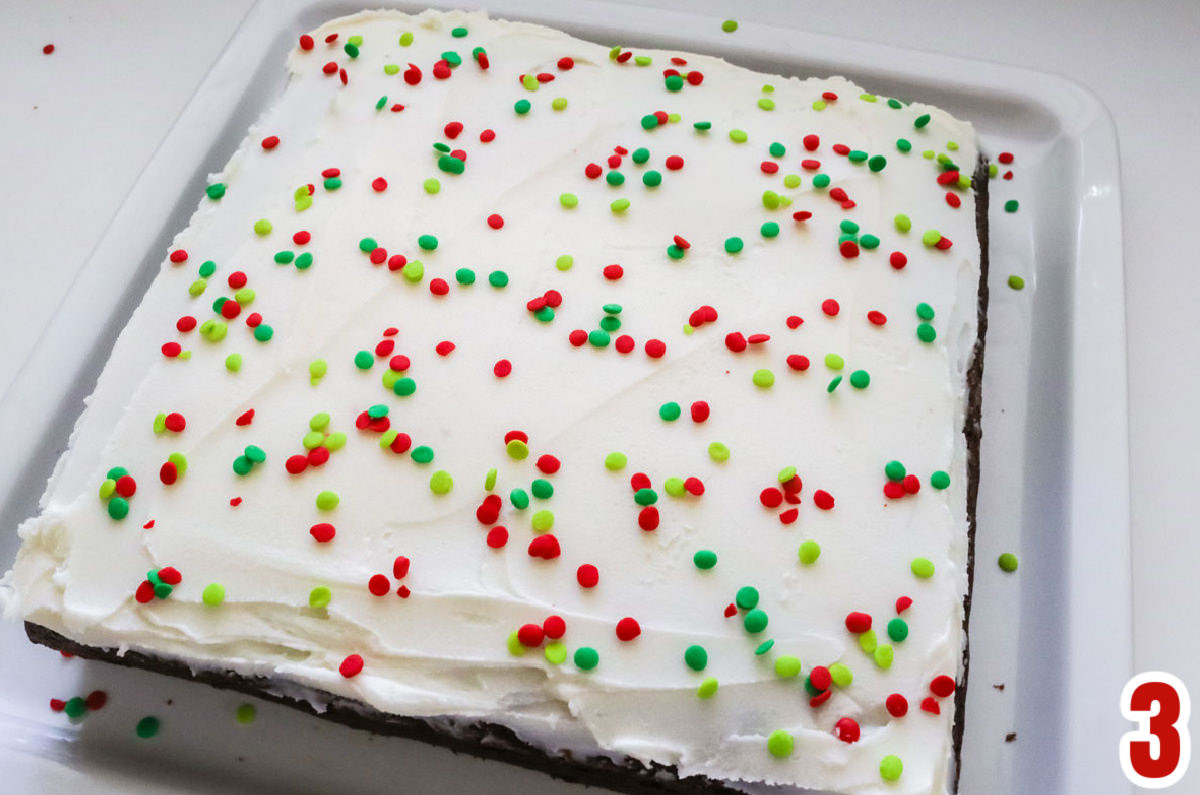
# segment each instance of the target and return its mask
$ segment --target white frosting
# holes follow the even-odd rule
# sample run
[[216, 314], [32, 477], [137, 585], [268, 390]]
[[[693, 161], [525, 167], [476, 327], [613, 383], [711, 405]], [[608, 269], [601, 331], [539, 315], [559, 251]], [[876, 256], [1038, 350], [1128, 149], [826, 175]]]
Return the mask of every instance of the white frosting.
[[[315, 32], [316, 49], [290, 54], [291, 83], [218, 176], [229, 190], [219, 202], [205, 198], [174, 246], [190, 252], [186, 264], [165, 263], [118, 342], [34, 517], [21, 527], [21, 554], [0, 587], [7, 617], [29, 619], [89, 645], [144, 649], [238, 672], [273, 675], [406, 715], [477, 717], [510, 725], [533, 743], [678, 764], [681, 774], [857, 793], [946, 791], [954, 699], [939, 699], [940, 716], [917, 709], [934, 675], [957, 672], [966, 574], [965, 374], [974, 341], [978, 260], [972, 192], [952, 209], [923, 150], [946, 151], [968, 170], [977, 159], [974, 131], [936, 108], [864, 101], [849, 81], [767, 77], [706, 56], [684, 55], [704, 83], [668, 92], [662, 74], [674, 53], [647, 50], [652, 66], [611, 61], [608, 49], [535, 25], [488, 20], [483, 14], [370, 12], [331, 21]], [[595, 647], [601, 662], [592, 672], [507, 650], [509, 632], [553, 614], [566, 618], [566, 648]], [[245, 271], [257, 296], [217, 344], [174, 329], [181, 314], [207, 320], [232, 271]], [[879, 669], [843, 625], [849, 611], [870, 612], [882, 643], [899, 595], [915, 599], [891, 669]], [[805, 670], [842, 660], [855, 681], [813, 709], [800, 679], [777, 679], [771, 666], [777, 654], [798, 654]], [[291, 476], [283, 468], [320, 410], [350, 439], [324, 466]], [[397, 326], [396, 352], [411, 356], [416, 394], [399, 398], [381, 386], [386, 357], [364, 373], [352, 359]], [[380, 449], [377, 434], [355, 429], [355, 416], [374, 403], [388, 404], [393, 425], [437, 453], [429, 466]], [[632, 354], [568, 343], [570, 329], [595, 329], [606, 303], [621, 304], [621, 331], [638, 341]], [[757, 497], [788, 464], [804, 479], [798, 522], [785, 526]], [[496, 467], [509, 546], [490, 550], [475, 514], [487, 469]], [[111, 520], [96, 495], [106, 470], [124, 465], [140, 485], [125, 521]], [[365, 236], [426, 265], [420, 285], [370, 263], [357, 244]], [[402, 554], [411, 558], [410, 599], [371, 596], [366, 581]], [[771, 625], [759, 636], [723, 612], [742, 585], [756, 586]], [[533, 510], [550, 508], [563, 556], [547, 562], [526, 555]], [[640, 531], [629, 478], [640, 470], [652, 478], [663, 520], [655, 532]], [[140, 605], [132, 595], [149, 568], [174, 565], [184, 578], [169, 597]], [[615, 146], [650, 149], [646, 166], [624, 158], [622, 187], [585, 177], [586, 163], [605, 165]], [[848, 217], [883, 243], [853, 260], [838, 255], [838, 223]], [[918, 495], [885, 500], [883, 465], [899, 458], [923, 483]], [[872, 375], [869, 388], [828, 391], [827, 352]], [[858, 205], [845, 211], [798, 164], [812, 157]], [[541, 476], [553, 483], [554, 497], [515, 511], [507, 494]], [[564, 296], [553, 322], [538, 322], [524, 305], [550, 288]], [[465, 174], [440, 173], [433, 141], [467, 151]], [[835, 142], [887, 157], [879, 174], [832, 151]], [[667, 476], [702, 478], [704, 496], [670, 497], [662, 486]], [[248, 443], [264, 448], [268, 460], [242, 478], [230, 466]], [[156, 475], [171, 451], [187, 454], [187, 474], [169, 488]], [[528, 432], [532, 454], [522, 462], [505, 455], [503, 435], [512, 428]], [[766, 736], [778, 728], [795, 735], [795, 753], [783, 760], [768, 754]], [[770, 333], [770, 341], [733, 354], [723, 342], [730, 331]], [[918, 302], [935, 307], [936, 342], [916, 339]], [[182, 434], [152, 432], [154, 415], [178, 410], [188, 421]], [[843, 715], [862, 723], [862, 740], [846, 745], [830, 732]], [[262, 313], [275, 338], [257, 343], [243, 321], [250, 310]], [[434, 79], [432, 64], [449, 49], [463, 58], [449, 80]], [[187, 294], [202, 260], [218, 263], [202, 297]], [[308, 271], [272, 262], [281, 249], [315, 256]], [[708, 649], [708, 670], [694, 673], [682, 659], [691, 643]], [[882, 781], [878, 762], [889, 753], [905, 762], [899, 782]], [[685, 334], [689, 313], [708, 303], [720, 319]], [[637, 618], [643, 634], [626, 644], [613, 631], [622, 616]], [[956, 243], [945, 252], [921, 245], [922, 231], [936, 228]], [[453, 474], [454, 491], [439, 497], [427, 486], [434, 469]], [[292, 192], [305, 182], [317, 185], [311, 209], [297, 213]], [[337, 665], [350, 652], [364, 656], [364, 672], [345, 680]], [[891, 719], [883, 702], [894, 691], [908, 697], [909, 715]], [[334, 591], [328, 610], [309, 609], [308, 592], [319, 584]], [[818, 562], [801, 566], [796, 550], [805, 538], [822, 544]], [[334, 541], [317, 545], [307, 530], [321, 520], [337, 525]], [[639, 120], [660, 109], [683, 118], [647, 132]], [[222, 606], [205, 607], [200, 592], [213, 581], [227, 589]], [[916, 555], [936, 563], [935, 577], [920, 581], [909, 570]], [[336, 511], [318, 512], [313, 498], [326, 488], [342, 497]], [[760, 199], [767, 188], [793, 199], [791, 206], [768, 211]], [[542, 476], [533, 463], [544, 452], [563, 461], [557, 474]], [[702, 572], [691, 561], [700, 548], [718, 552], [718, 566]], [[530, 93], [517, 76], [544, 72], [557, 78]], [[599, 586], [577, 586], [576, 567], [597, 565]], [[693, 424], [687, 407], [697, 399], [711, 404], [708, 422]], [[680, 421], [660, 421], [657, 408], [669, 400], [684, 407]], [[721, 682], [714, 699], [698, 699], [696, 688], [710, 674]], [[612, 473], [602, 462], [615, 449], [628, 454], [628, 468]], [[682, 261], [665, 254], [676, 233], [692, 244]], [[327, 192], [319, 172], [340, 167], [344, 186]], [[807, 373], [790, 371], [784, 358], [796, 352], [812, 359]], [[706, 451], [713, 440], [729, 445], [730, 460], [716, 463]], [[488, 285], [487, 273], [501, 267], [512, 279], [502, 291]], [[192, 355], [168, 360], [158, 349], [175, 339]], [[326, 359], [329, 374], [311, 386], [308, 362]], [[351, 34], [363, 36], [360, 56], [351, 60], [341, 46]], [[478, 275], [473, 287], [458, 286], [453, 272], [466, 265]], [[667, 342], [663, 359], [643, 353], [649, 337]], [[813, 505], [816, 488], [836, 496], [830, 512]], [[750, 382], [756, 368], [775, 372], [771, 389]], [[640, 176], [651, 167], [664, 175], [660, 187], [645, 188]], [[348, 84], [320, 70], [331, 59], [346, 69]], [[425, 74], [416, 87], [401, 79], [409, 61]], [[950, 489], [930, 488], [933, 470], [950, 472]], [[419, 252], [418, 235], [437, 235], [437, 251]], [[497, 380], [492, 363], [509, 358], [513, 374]], [[430, 278], [449, 280], [449, 295], [431, 295]], [[619, 282], [601, 276], [611, 262], [625, 266]], [[821, 314], [824, 298], [841, 302], [837, 318]], [[491, 69], [481, 70], [470, 51], [485, 47]], [[746, 247], [727, 255], [723, 240], [737, 234]], [[893, 249], [908, 255], [903, 271], [888, 266]], [[894, 214], [910, 215], [913, 231], [897, 232]], [[839, 96], [820, 112], [812, 104], [827, 90]], [[773, 240], [758, 233], [768, 219], [782, 227]], [[453, 120], [465, 126], [453, 142], [441, 130]], [[258, 217], [275, 225], [266, 237], [251, 231]], [[444, 359], [433, 348], [444, 338], [458, 346]], [[233, 352], [244, 356], [240, 373], [223, 366]], [[608, 209], [621, 196], [633, 203], [622, 216]], [[574, 210], [559, 206], [561, 192], [579, 196]], [[807, 133], [821, 136], [815, 153], [800, 144]], [[866, 321], [869, 309], [887, 314], [884, 327]], [[555, 269], [559, 254], [574, 255], [573, 269]], [[251, 407], [257, 414], [246, 428], [233, 420]], [[506, 219], [501, 231], [484, 223], [494, 211]], [[283, 139], [271, 152], [258, 143], [269, 134]], [[313, 235], [305, 247], [290, 240], [302, 228]], [[760, 161], [779, 162], [778, 175], [761, 173]], [[686, 160], [677, 172], [663, 165], [675, 153]], [[767, 152], [773, 140], [788, 148], [778, 160]], [[442, 183], [436, 196], [421, 187], [432, 176]]]

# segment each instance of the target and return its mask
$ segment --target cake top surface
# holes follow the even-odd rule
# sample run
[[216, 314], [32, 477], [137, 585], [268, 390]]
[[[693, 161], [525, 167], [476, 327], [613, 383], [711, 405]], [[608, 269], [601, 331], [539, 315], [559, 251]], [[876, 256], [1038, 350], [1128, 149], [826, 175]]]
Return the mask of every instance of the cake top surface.
[[859, 793], [944, 791], [967, 573], [965, 377], [975, 339], [978, 246], [969, 177], [978, 156], [972, 128], [935, 108], [871, 95], [842, 78], [800, 80], [756, 73], [704, 55], [601, 47], [537, 25], [490, 20], [483, 13], [377, 11], [331, 20], [289, 54], [290, 83], [211, 184], [120, 339], [42, 501], [43, 514], [22, 525], [23, 549], [0, 588], [7, 610], [93, 645], [141, 648], [247, 674], [277, 676], [405, 715], [473, 717], [507, 724], [538, 747], [625, 755], [679, 766], [680, 773]]

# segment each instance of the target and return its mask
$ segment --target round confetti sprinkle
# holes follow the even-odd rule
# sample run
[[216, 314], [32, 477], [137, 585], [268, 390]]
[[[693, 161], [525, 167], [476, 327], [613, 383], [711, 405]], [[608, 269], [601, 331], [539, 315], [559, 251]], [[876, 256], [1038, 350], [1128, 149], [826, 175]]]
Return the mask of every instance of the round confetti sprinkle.
[[776, 729], [769, 735], [767, 743], [770, 754], [778, 758], [785, 758], [791, 755], [794, 749], [794, 739], [792, 735], [783, 729]]
[[325, 511], [330, 511], [337, 507], [340, 501], [339, 497], [335, 492], [326, 490], [319, 493], [316, 498], [316, 506], [318, 510]]
[[926, 579], [930, 578], [934, 575], [935, 569], [933, 562], [926, 558], [919, 557], [913, 559], [910, 565], [912, 573], [919, 578]]
[[896, 781], [901, 777], [903, 770], [903, 765], [902, 761], [898, 756], [892, 755], [887, 755], [881, 760], [879, 768], [881, 777], [885, 780], [890, 781]]
[[582, 670], [591, 670], [595, 668], [599, 661], [599, 656], [597, 651], [591, 647], [583, 646], [576, 650], [573, 658], [575, 666]]
[[708, 655], [706, 649], [699, 645], [691, 645], [684, 651], [684, 660], [687, 666], [693, 670], [698, 672], [702, 671], [706, 668], [708, 660]]
[[626, 642], [631, 641], [640, 635], [641, 631], [640, 626], [636, 620], [631, 617], [624, 617], [616, 624], [616, 634], [619, 640]]
[[800, 658], [793, 655], [781, 655], [774, 661], [774, 670], [776, 675], [781, 678], [793, 678], [799, 675], [801, 671], [801, 662]]
[[701, 699], [707, 700], [712, 698], [717, 692], [719, 685], [718, 680], [714, 677], [707, 677], [702, 681], [697, 690], [697, 696]]
[[1008, 285], [1011, 289], [1019, 291], [1024, 289], [1025, 285], [1025, 281], [1024, 278], [1018, 275], [1010, 275], [1007, 280]]
[[799, 552], [799, 556], [800, 562], [806, 565], [810, 565], [816, 562], [820, 555], [821, 551], [820, 545], [816, 541], [810, 540], [806, 540], [800, 545]]
[[768, 388], [774, 385], [775, 379], [773, 372], [766, 368], [756, 370], [752, 376], [752, 380], [755, 385], [761, 388]]
[[703, 570], [711, 570], [717, 563], [717, 556], [715, 552], [708, 550], [698, 550], [693, 557], [693, 562], [696, 568]]
[[892, 618], [887, 625], [887, 632], [890, 639], [895, 642], [901, 642], [905, 640], [909, 633], [909, 628], [907, 624], [903, 619], [897, 618]]
[[724, 248], [727, 253], [733, 254], [742, 251], [744, 247], [744, 243], [740, 237], [730, 237], [725, 240], [724, 244]]
[[142, 739], [150, 739], [158, 734], [160, 727], [160, 721], [157, 717], [151, 716], [146, 716], [139, 720], [135, 728], [136, 735]]
[[225, 590], [224, 586], [218, 583], [211, 583], [204, 588], [202, 592], [202, 601], [207, 605], [213, 607], [219, 606], [224, 601], [225, 595]]
[[721, 30], [726, 33], [733, 33], [738, 29], [739, 23], [735, 20], [731, 19], [727, 19], [721, 23]]
[[668, 402], [661, 405], [659, 409], [659, 415], [662, 420], [669, 422], [673, 422], [679, 419], [682, 413], [680, 405], [676, 402]]
[[438, 470], [433, 473], [430, 480], [430, 488], [433, 493], [441, 495], [447, 494], [452, 490], [453, 484], [453, 479], [449, 472], [442, 470]]
[[865, 370], [859, 370], [852, 372], [849, 379], [852, 386], [859, 389], [864, 389], [868, 387], [870, 383], [870, 376]]
[[1005, 211], [1009, 213], [1014, 213], [1018, 210], [1019, 206], [1019, 202], [1014, 199], [1005, 202], [1004, 207]]
[[1002, 553], [998, 559], [998, 566], [1004, 571], [1010, 573], [1017, 571], [1019, 563], [1017, 556], [1011, 553]]
[[756, 608], [749, 611], [746, 615], [743, 623], [746, 631], [753, 634], [759, 633], [765, 630], [768, 624], [768, 617], [766, 613]]

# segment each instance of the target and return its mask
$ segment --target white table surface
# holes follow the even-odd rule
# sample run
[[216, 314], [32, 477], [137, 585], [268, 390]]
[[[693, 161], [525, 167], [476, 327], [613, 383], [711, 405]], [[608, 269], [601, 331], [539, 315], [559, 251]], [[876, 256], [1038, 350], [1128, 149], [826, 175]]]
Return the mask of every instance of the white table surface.
[[[1197, 247], [1195, 190], [1200, 181], [1200, 121], [1200, 2], [1156, 0], [1141, 3], [1010, 0], [1006, 3], [858, 1], [854, 2], [657, 0], [658, 4], [744, 20], [774, 21], [791, 27], [1012, 64], [1062, 74], [1091, 88], [1112, 112], [1121, 147], [1127, 306], [1131, 446], [1135, 670], [1165, 670], [1200, 689], [1200, 580], [1196, 575], [1200, 544], [1194, 516], [1200, 424], [1195, 417], [1200, 361], [1190, 344], [1200, 338], [1200, 258]], [[0, 135], [5, 151], [0, 197], [0, 265], [4, 299], [0, 320], [0, 394], [12, 382], [63, 295], [152, 153], [251, 5], [253, 0], [206, 0], [188, 3], [157, 0], [9, 0], [0, 6]], [[36, 763], [34, 756], [0, 756], [0, 766]], [[59, 784], [78, 790], [77, 780], [45, 778], [49, 792]], [[1094, 694], [1117, 708], [1119, 692]], [[1200, 773], [1193, 771], [1178, 790], [1195, 785]], [[123, 782], [114, 779], [105, 786], [120, 792]], [[41, 52], [47, 42], [57, 47], [51, 56]]]

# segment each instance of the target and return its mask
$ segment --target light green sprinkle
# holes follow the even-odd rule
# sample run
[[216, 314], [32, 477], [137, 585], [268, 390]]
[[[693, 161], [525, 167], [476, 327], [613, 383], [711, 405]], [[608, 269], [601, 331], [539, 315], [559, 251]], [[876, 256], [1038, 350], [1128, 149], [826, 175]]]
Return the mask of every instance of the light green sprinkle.
[[400, 71], [399, 64], [389, 63], [384, 65], [383, 69], [386, 75], [392, 76], [396, 74]]
[[721, 30], [726, 33], [733, 33], [738, 29], [739, 23], [735, 20], [731, 19], [727, 19], [721, 23]]
[[622, 470], [627, 464], [627, 455], [621, 452], [611, 452], [605, 457], [604, 464], [607, 469], [614, 471]]
[[218, 606], [224, 601], [225, 595], [225, 590], [224, 586], [218, 583], [210, 583], [202, 590], [202, 600], [205, 605], [212, 607]]
[[928, 230], [922, 234], [922, 242], [928, 247], [934, 247], [940, 242], [942, 235], [936, 230]]
[[402, 276], [409, 282], [414, 283], [421, 281], [424, 274], [424, 266], [422, 261], [418, 260], [409, 260], [401, 269]]
[[730, 140], [736, 143], [743, 143], [748, 140], [748, 136], [745, 131], [738, 129], [734, 129], [729, 132]]
[[1017, 571], [1019, 563], [1017, 556], [1011, 553], [1002, 553], [998, 559], [998, 566], [1004, 571], [1010, 573]]
[[332, 491], [326, 490], [320, 492], [316, 498], [316, 506], [318, 510], [325, 511], [329, 511], [334, 509], [338, 506], [340, 499], [338, 495]]
[[766, 368], [762, 368], [755, 371], [752, 376], [752, 382], [757, 386], [761, 388], [770, 388], [775, 383], [775, 377], [772, 371]]
[[270, 221], [264, 218], [261, 218], [255, 222], [253, 229], [256, 235], [261, 236], [265, 236], [271, 233], [273, 227]]
[[565, 644], [558, 641], [554, 641], [547, 644], [544, 650], [545, 659], [552, 664], [558, 665], [564, 662], [567, 657], [567, 650]]
[[310, 591], [309, 600], [309, 606], [313, 609], [322, 609], [326, 607], [330, 604], [332, 596], [331, 589], [325, 586], [317, 586]]
[[880, 770], [880, 775], [884, 780], [891, 781], [896, 781], [901, 777], [903, 770], [903, 765], [902, 761], [898, 756], [892, 755], [887, 755], [881, 759], [879, 770]]
[[716, 678], [711, 676], [704, 679], [699, 686], [697, 690], [697, 696], [701, 699], [707, 700], [712, 698], [717, 692], [719, 684]]
[[256, 717], [256, 708], [251, 703], [243, 703], [236, 708], [235, 713], [235, 720], [240, 724], [246, 725], [253, 722]]
[[686, 492], [685, 482], [682, 478], [676, 477], [668, 477], [664, 482], [664, 489], [670, 496], [677, 497], [682, 497]]
[[846, 688], [853, 682], [853, 675], [851, 669], [843, 663], [838, 662], [829, 665], [828, 669], [834, 684], [840, 688]]
[[436, 194], [440, 191], [440, 181], [435, 178], [429, 178], [424, 181], [423, 186], [425, 192], [431, 195]]
[[878, 667], [886, 670], [890, 668], [894, 659], [894, 647], [889, 644], [881, 644], [876, 647], [873, 653], [874, 660]]
[[935, 567], [932, 561], [926, 558], [920, 557], [913, 559], [910, 565], [913, 574], [919, 578], [924, 579], [929, 579], [934, 575]]
[[794, 739], [792, 735], [783, 729], [776, 729], [769, 735], [767, 743], [769, 752], [774, 756], [778, 758], [785, 758], [791, 755], [794, 749]]
[[859, 635], [859, 647], [866, 653], [873, 654], [878, 645], [876, 632], [873, 628], [864, 632]]
[[822, 99], [816, 99], [812, 104], [813, 110], [818, 111], [823, 111], [827, 107], [827, 103]]
[[894, 216], [894, 224], [896, 229], [901, 232], [905, 233], [911, 230], [912, 224], [911, 219], [905, 213], [900, 213]]
[[774, 660], [774, 671], [777, 676], [781, 678], [795, 678], [800, 674], [802, 667], [800, 658], [794, 655], [781, 655]]
[[534, 513], [531, 517], [531, 526], [534, 531], [540, 533], [548, 532], [553, 526], [555, 518], [553, 512], [547, 509], [542, 509]]
[[518, 632], [515, 630], [511, 632], [506, 641], [507, 649], [512, 656], [521, 656], [525, 654], [526, 648], [519, 640]]
[[1019, 291], [1024, 289], [1025, 285], [1025, 281], [1023, 277], [1014, 274], [1009, 276], [1007, 280], [1007, 284], [1011, 289]]
[[820, 555], [821, 551], [820, 544], [813, 540], [806, 540], [799, 546], [799, 558], [801, 563], [805, 565], [810, 565], [816, 562]]
[[453, 487], [453, 479], [449, 472], [445, 470], [437, 470], [432, 475], [430, 481], [430, 488], [433, 493], [441, 495], [449, 493]]
[[762, 97], [757, 100], [757, 104], [760, 109], [767, 111], [775, 110], [775, 103], [773, 99], [766, 97]]
[[[559, 97], [552, 100], [551, 105], [552, 109], [556, 111], [562, 111], [568, 106], [568, 100], [563, 97]], [[565, 660], [565, 647], [563, 647], [563, 654]]]
[[708, 445], [708, 453], [711, 459], [718, 462], [723, 462], [728, 460], [730, 456], [730, 450], [724, 443], [718, 442], [713, 442]]
[[207, 286], [207, 280], [204, 278], [198, 278], [189, 285], [188, 292], [193, 297], [198, 297], [204, 292]]
[[575, 208], [578, 204], [578, 198], [575, 194], [569, 193], [562, 193], [559, 198], [560, 204], [565, 208]]
[[626, 198], [619, 198], [610, 203], [610, 210], [615, 214], [619, 214], [624, 212], [630, 207], [630, 200]]
[[842, 370], [844, 366], [844, 361], [843, 357], [837, 354], [831, 353], [824, 356], [824, 363], [827, 368], [831, 370], [838, 371]]
[[783, 181], [785, 186], [790, 189], [798, 188], [801, 184], [801, 177], [796, 174], [789, 174], [785, 176]]

